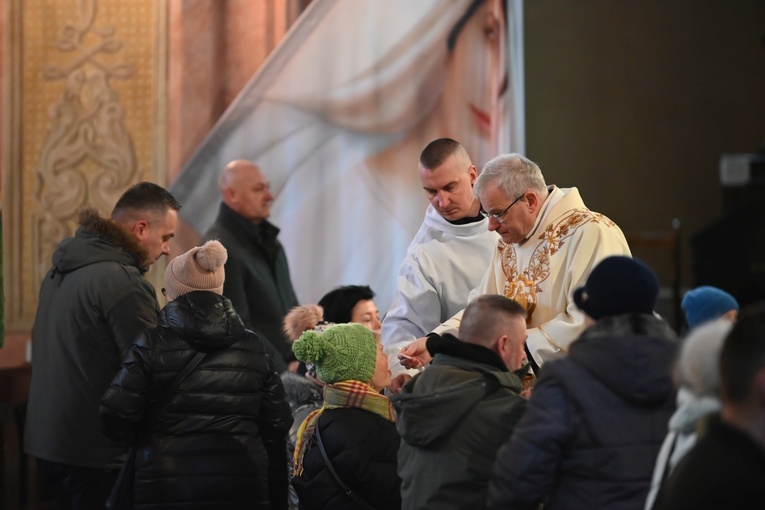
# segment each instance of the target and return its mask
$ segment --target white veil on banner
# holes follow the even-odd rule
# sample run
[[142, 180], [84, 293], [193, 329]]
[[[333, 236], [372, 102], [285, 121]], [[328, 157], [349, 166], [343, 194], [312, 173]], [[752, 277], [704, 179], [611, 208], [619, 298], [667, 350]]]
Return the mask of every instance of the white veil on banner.
[[258, 164], [270, 181], [275, 198], [270, 220], [281, 228], [280, 238], [287, 253], [293, 283], [301, 302], [316, 302], [324, 293], [341, 284], [371, 285], [380, 311], [387, 309], [396, 290], [396, 272], [411, 239], [420, 226], [427, 203], [416, 172], [420, 151], [433, 139], [447, 136], [462, 142], [479, 168], [497, 153], [523, 150], [522, 0], [314, 0], [223, 116], [170, 189], [183, 205], [181, 215], [202, 235], [213, 222], [218, 210], [217, 178], [220, 170], [232, 159], [248, 159]]

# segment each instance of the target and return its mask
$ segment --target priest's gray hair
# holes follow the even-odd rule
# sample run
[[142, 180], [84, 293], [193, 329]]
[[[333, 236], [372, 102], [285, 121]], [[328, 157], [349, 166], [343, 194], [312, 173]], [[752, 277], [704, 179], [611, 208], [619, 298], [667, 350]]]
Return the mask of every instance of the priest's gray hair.
[[548, 194], [547, 186], [541, 171], [538, 165], [521, 154], [516, 153], [500, 154], [488, 162], [481, 171], [474, 185], [474, 192], [477, 197], [487, 185], [494, 185], [502, 189], [511, 200], [529, 191], [535, 192], [543, 202]]

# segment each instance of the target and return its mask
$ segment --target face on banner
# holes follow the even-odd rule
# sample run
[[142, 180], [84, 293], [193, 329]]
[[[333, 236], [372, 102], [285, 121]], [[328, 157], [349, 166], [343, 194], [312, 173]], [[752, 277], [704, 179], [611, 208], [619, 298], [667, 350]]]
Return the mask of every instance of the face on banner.
[[[498, 153], [511, 149], [499, 145], [500, 128], [507, 122], [503, 103], [508, 81], [506, 63], [507, 26], [504, 0], [467, 0], [460, 2], [432, 2], [429, 10], [416, 1], [396, 5], [346, 2], [333, 15], [354, 20], [353, 25], [369, 24], [364, 30], [329, 31], [328, 26], [340, 23], [331, 17], [324, 19], [323, 36], [343, 38], [340, 53], [332, 52], [332, 71], [348, 78], [321, 76], [317, 79], [324, 80], [329, 100], [319, 104], [313, 94], [297, 103], [315, 108], [326, 122], [356, 134], [350, 143], [338, 144], [338, 163], [324, 168], [324, 177], [309, 188], [318, 196], [328, 175], [342, 175], [339, 185], [328, 190], [332, 199], [306, 213], [296, 211], [293, 216], [284, 215], [283, 225], [307, 217], [332, 219], [333, 253], [315, 250], [316, 243], [283, 228], [282, 233], [296, 275], [301, 272], [301, 263], [293, 263], [301, 254], [311, 252], [310, 265], [320, 262], [327, 275], [337, 275], [319, 283], [308, 271], [295, 279], [308, 290], [301, 295], [319, 295], [339, 283], [369, 284], [375, 290], [382, 308], [386, 310], [396, 291], [396, 273], [406, 247], [419, 227], [428, 201], [424, 199], [418, 166], [421, 151], [436, 138], [451, 137], [464, 145], [472, 161], [479, 169]], [[368, 141], [395, 132], [392, 142], [368, 153], [360, 160], [347, 156]], [[304, 180], [288, 201], [294, 207], [306, 204], [306, 197], [300, 195]], [[374, 234], [357, 228], [359, 224], [375, 225]], [[338, 67], [342, 64], [360, 66], [356, 71]], [[372, 4], [384, 9], [371, 13]], [[338, 49], [338, 41], [325, 42]], [[368, 48], [386, 47], [376, 53]], [[297, 80], [290, 81], [292, 87], [298, 88]]]
[[[508, 89], [508, 76], [506, 62], [507, 31], [505, 2], [501, 0], [472, 0], [460, 4], [460, 9], [452, 13], [452, 20], [430, 44], [418, 42], [409, 46], [395, 45], [383, 61], [389, 60], [394, 52], [397, 60], [418, 62], [402, 82], [399, 90], [402, 97], [416, 96], [423, 100], [412, 103], [412, 110], [398, 113], [400, 117], [409, 116], [411, 126], [399, 140], [368, 158], [364, 164], [372, 180], [370, 192], [387, 205], [389, 213], [402, 219], [402, 225], [413, 225], [412, 218], [421, 217], [425, 204], [415, 195], [421, 184], [415, 171], [421, 150], [434, 139], [448, 137], [461, 142], [478, 169], [499, 153], [509, 149], [507, 143], [501, 144], [499, 138], [501, 129], [507, 122], [503, 99]], [[381, 78], [380, 88], [369, 93], [369, 103], [379, 102], [372, 116], [392, 115], [387, 109], [395, 109], [395, 95]], [[438, 62], [430, 67], [424, 63], [428, 58], [416, 54], [430, 56]], [[439, 5], [434, 5], [431, 17], [439, 14]]]
[[505, 63], [506, 27], [504, 5], [501, 0], [484, 0], [468, 19], [456, 35], [455, 43], [447, 58], [448, 71], [440, 108], [443, 109], [444, 129], [450, 136], [463, 144], [467, 149], [473, 161], [479, 168], [499, 153], [498, 132], [500, 123], [504, 121], [499, 101], [507, 88], [507, 72]]
[[512, 47], [508, 56], [508, 18], [514, 28], [522, 11], [520, 0], [325, 0], [312, 3], [236, 100], [173, 186], [175, 195], [185, 201], [182, 213], [204, 232], [215, 218], [217, 202], [213, 173], [233, 159], [247, 159], [259, 165], [270, 182], [274, 197], [270, 220], [280, 228], [279, 237], [287, 253], [292, 280], [300, 302], [312, 302], [339, 284], [371, 285], [381, 310], [387, 309], [396, 291], [398, 267], [422, 221], [427, 202], [418, 170], [420, 152], [435, 139], [449, 137], [463, 144], [478, 170], [498, 153], [520, 150], [521, 133], [515, 132], [514, 105], [520, 101], [522, 77], [507, 70], [523, 48]]

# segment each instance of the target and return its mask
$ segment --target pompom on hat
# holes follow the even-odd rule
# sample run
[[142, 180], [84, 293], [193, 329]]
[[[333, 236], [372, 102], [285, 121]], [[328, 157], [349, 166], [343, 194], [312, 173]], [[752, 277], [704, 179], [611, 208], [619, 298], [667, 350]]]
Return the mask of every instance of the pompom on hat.
[[323, 331], [307, 330], [295, 341], [292, 348], [298, 360], [314, 365], [316, 369], [316, 373], [320, 380], [328, 384], [348, 380], [357, 380], [368, 384], [374, 375], [377, 357], [377, 348], [375, 334], [363, 325], [354, 323], [332, 325]]
[[167, 266], [164, 277], [165, 294], [170, 302], [180, 296], [193, 291], [209, 291], [222, 294], [225, 277], [224, 265], [227, 259], [227, 251], [219, 241], [212, 240], [199, 247], [195, 247], [173, 259]]
[[574, 301], [579, 308], [595, 320], [610, 316], [632, 313], [647, 314], [653, 313], [659, 295], [659, 285], [657, 277], [652, 269], [639, 260], [624, 256], [612, 256], [604, 259], [592, 270], [584, 286], [574, 292]]
[[682, 299], [681, 306], [685, 313], [689, 329], [693, 329], [702, 324], [721, 317], [732, 310], [739, 311], [739, 304], [733, 296], [726, 292], [718, 288], [710, 286], [701, 286], [688, 291]]
[[292, 343], [299, 338], [302, 333], [310, 329], [315, 329], [317, 325], [323, 321], [323, 308], [315, 304], [310, 304], [306, 305], [300, 305], [292, 308], [285, 316], [283, 323], [283, 330], [288, 340]]

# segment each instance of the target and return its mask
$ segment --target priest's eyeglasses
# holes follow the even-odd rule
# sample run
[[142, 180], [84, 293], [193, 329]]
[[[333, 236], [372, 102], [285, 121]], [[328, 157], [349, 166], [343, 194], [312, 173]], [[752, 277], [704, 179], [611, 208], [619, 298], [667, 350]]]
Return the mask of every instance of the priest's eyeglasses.
[[482, 210], [480, 210], [481, 215], [485, 217], [485, 218], [494, 219], [500, 222], [504, 216], [509, 209], [522, 198], [525, 196], [525, 192], [519, 196], [506, 208], [502, 212], [494, 214], [488, 213]]

